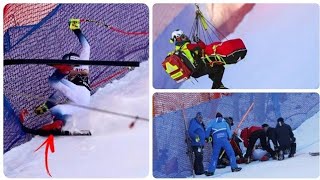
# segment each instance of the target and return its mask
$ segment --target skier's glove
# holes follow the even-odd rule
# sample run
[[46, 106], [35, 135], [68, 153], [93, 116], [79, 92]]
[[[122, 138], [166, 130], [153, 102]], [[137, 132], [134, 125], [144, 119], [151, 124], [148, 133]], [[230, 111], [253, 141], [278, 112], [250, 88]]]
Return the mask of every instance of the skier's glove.
[[291, 143], [295, 143], [296, 142], [296, 138], [294, 137], [292, 138], [291, 139]]
[[209, 137], [205, 139], [206, 144], [207, 143], [211, 143], [212, 141], [212, 137], [210, 135]]
[[198, 136], [196, 136], [195, 140], [196, 142], [200, 142], [200, 137]]
[[70, 19], [69, 22], [69, 27], [72, 31], [77, 30], [79, 29], [80, 31], [80, 19]]

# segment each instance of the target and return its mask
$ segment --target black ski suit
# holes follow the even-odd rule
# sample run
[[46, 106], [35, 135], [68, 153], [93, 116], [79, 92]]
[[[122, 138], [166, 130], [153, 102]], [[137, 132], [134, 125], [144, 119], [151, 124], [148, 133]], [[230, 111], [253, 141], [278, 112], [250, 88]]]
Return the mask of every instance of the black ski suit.
[[276, 136], [277, 138], [276, 130], [275, 128], [269, 127], [266, 133], [267, 139], [268, 144], [270, 145], [270, 140], [271, 140], [274, 146], [274, 148], [278, 148], [276, 147], [278, 146]]
[[270, 147], [267, 143], [267, 138], [266, 133], [262, 128], [261, 130], [257, 130], [251, 133], [251, 134], [249, 138], [249, 144], [246, 151], [245, 158], [251, 157], [253, 150], [255, 144], [258, 139], [260, 139], [260, 141], [262, 148], [271, 154], [271, 156], [275, 156], [275, 153]]
[[291, 128], [288, 124], [282, 123], [278, 123], [276, 127], [276, 139], [279, 145], [279, 150], [285, 151], [286, 149], [290, 149], [292, 144], [292, 143], [296, 142], [295, 141], [294, 135]]

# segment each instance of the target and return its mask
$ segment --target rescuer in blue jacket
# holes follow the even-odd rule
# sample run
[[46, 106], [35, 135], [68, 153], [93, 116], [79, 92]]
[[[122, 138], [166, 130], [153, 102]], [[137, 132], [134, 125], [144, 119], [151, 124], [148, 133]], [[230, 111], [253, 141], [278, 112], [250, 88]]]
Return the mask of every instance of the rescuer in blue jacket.
[[223, 148], [226, 152], [226, 153], [229, 158], [232, 172], [236, 172], [241, 170], [242, 168], [238, 167], [234, 151], [229, 141], [232, 137], [232, 134], [229, 126], [227, 122], [223, 118], [221, 113], [217, 113], [216, 115], [216, 119], [214, 119], [210, 121], [206, 130], [206, 135], [207, 139], [210, 135], [212, 136], [213, 146], [213, 150], [211, 160], [209, 165], [208, 170], [206, 173], [207, 176], [211, 176], [214, 175], [214, 174], [217, 164], [221, 148]]
[[197, 116], [190, 121], [190, 122], [188, 131], [191, 142], [192, 150], [195, 156], [194, 165], [194, 170], [196, 175], [199, 175], [204, 174], [203, 157], [203, 150], [205, 143], [205, 126], [202, 120], [203, 120], [203, 118], [201, 112], [199, 112], [195, 115]]

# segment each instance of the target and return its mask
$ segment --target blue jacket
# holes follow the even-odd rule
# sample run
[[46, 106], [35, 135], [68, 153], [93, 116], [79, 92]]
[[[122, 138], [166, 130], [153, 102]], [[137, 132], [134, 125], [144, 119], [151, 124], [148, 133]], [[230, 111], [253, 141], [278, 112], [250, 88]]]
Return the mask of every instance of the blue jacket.
[[[193, 118], [190, 122], [188, 131], [190, 139], [191, 139], [191, 145], [194, 146], [204, 146], [205, 142], [205, 131], [204, 126], [200, 123], [198, 122], [196, 118]], [[196, 140], [197, 135], [200, 139], [199, 143], [198, 141], [197, 143]]]
[[208, 125], [206, 131], [206, 137], [208, 137], [211, 135], [212, 135], [213, 141], [223, 138], [223, 139], [227, 139], [227, 140], [232, 138], [232, 134], [230, 128], [230, 127], [226, 121], [222, 118], [218, 117], [218, 118], [211, 120]]

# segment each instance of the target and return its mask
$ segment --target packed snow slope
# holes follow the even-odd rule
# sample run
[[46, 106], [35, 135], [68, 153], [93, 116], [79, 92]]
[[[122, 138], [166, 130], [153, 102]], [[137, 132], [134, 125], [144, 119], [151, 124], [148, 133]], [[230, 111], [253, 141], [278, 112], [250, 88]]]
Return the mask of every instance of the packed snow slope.
[[[66, 127], [73, 129], [90, 129], [93, 135], [88, 137], [55, 137], [55, 153], [49, 153], [49, 167], [52, 177], [68, 178], [119, 177], [145, 177], [148, 173], [149, 151], [148, 136], [149, 138], [148, 122], [144, 121], [138, 121], [132, 129], [129, 129], [129, 125], [134, 119], [127, 118], [89, 110], [82, 109], [79, 113], [74, 115]], [[140, 67], [128, 73], [123, 79], [116, 80], [100, 89], [92, 96], [91, 107], [148, 118], [148, 68], [149, 70], [148, 62], [143, 62]], [[30, 178], [43, 177], [49, 177], [46, 172], [44, 161], [44, 148], [34, 152], [47, 138], [36, 136], [32, 140], [13, 149], [4, 154], [4, 174], [8, 177]]]
[[[287, 158], [283, 161], [271, 160], [263, 162], [255, 161], [247, 165], [243, 164], [238, 165], [243, 168], [240, 172], [232, 173], [229, 166], [223, 169], [217, 169], [213, 177], [240, 178], [305, 178], [317, 178], [319, 175], [319, 156], [310, 156], [308, 152], [319, 152], [319, 111], [318, 113], [309, 119], [308, 119], [295, 130], [294, 134], [296, 138], [297, 148], [297, 152], [295, 158]], [[201, 175], [200, 177], [205, 177], [207, 176]]]
[[[224, 85], [229, 88], [245, 89], [249, 88], [260, 89], [276, 89], [280, 88], [291, 89], [299, 88], [316, 89], [319, 85], [319, 6], [316, 4], [256, 4], [253, 9], [249, 12], [235, 30], [235, 32], [227, 37], [228, 39], [241, 38], [244, 42], [248, 50], [247, 55], [244, 60], [234, 65], [226, 66], [223, 81]], [[189, 80], [183, 83], [180, 88], [196, 89], [205, 88], [211, 88], [213, 82], [206, 76], [197, 79], [199, 82]], [[167, 86], [164, 88], [176, 88]], [[184, 29], [189, 27], [179, 27]]]

